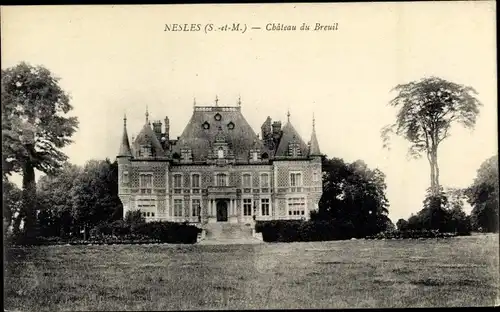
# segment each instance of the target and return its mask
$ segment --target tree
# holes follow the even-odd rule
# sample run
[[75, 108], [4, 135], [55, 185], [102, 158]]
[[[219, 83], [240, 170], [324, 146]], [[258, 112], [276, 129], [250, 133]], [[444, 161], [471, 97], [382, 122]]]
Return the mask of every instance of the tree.
[[13, 183], [9, 181], [5, 178], [3, 178], [3, 186], [2, 190], [3, 196], [3, 212], [4, 230], [7, 230], [13, 224], [13, 232], [18, 233], [20, 220], [19, 215], [20, 210], [21, 200], [22, 191]]
[[37, 197], [39, 210], [48, 216], [50, 215], [52, 219], [52, 224], [53, 228], [51, 234], [63, 237], [70, 234], [73, 222], [72, 213], [72, 200], [69, 194], [71, 194], [74, 183], [78, 178], [81, 173], [82, 169], [78, 166], [66, 163], [57, 175], [47, 176], [42, 176], [37, 183]]
[[75, 181], [71, 192], [72, 204], [72, 213], [76, 223], [84, 228], [87, 233], [91, 226], [95, 226], [101, 222], [111, 222], [115, 220], [120, 219], [123, 207], [118, 195], [118, 166], [116, 162], [111, 163], [109, 159], [102, 161], [94, 160], [88, 161], [84, 167], [82, 172]]
[[426, 155], [430, 166], [431, 190], [433, 194], [438, 194], [440, 189], [439, 177], [438, 150], [440, 143], [450, 135], [450, 129], [453, 124], [457, 123], [467, 128], [474, 128], [481, 104], [475, 96], [477, 92], [471, 87], [458, 84], [435, 77], [429, 77], [419, 81], [398, 85], [393, 90], [399, 94], [390, 101], [390, 105], [399, 109], [395, 123], [382, 128], [382, 138], [384, 142], [384, 146], [388, 148], [389, 138], [392, 133], [405, 138], [410, 143], [409, 156], [417, 158]]
[[472, 184], [465, 192], [469, 202], [473, 207], [471, 214], [472, 227], [476, 230], [482, 229], [487, 232], [497, 232], [499, 228], [499, 187], [498, 164], [498, 155], [495, 155], [483, 162], [477, 172], [477, 176]]
[[334, 158], [323, 160], [324, 179], [323, 184], [323, 195], [320, 201], [318, 213], [310, 216], [315, 219], [330, 220], [334, 220], [340, 224], [350, 224], [355, 229], [353, 235], [360, 237], [374, 234], [391, 228], [393, 225], [388, 216], [388, 203], [385, 193], [386, 188], [385, 179], [385, 175], [378, 169], [370, 170], [364, 162], [359, 160], [351, 164], [347, 164], [342, 159]]
[[399, 231], [404, 231], [408, 229], [408, 221], [405, 221], [407, 220], [401, 218], [397, 221], [396, 226]]
[[22, 204], [21, 215], [24, 220], [25, 234], [29, 237], [33, 236], [36, 219], [35, 205], [36, 197], [35, 169], [50, 174], [55, 172], [68, 157], [60, 149], [71, 143], [70, 138], [76, 130], [78, 126], [77, 118], [65, 116], [72, 108], [68, 94], [58, 85], [59, 80], [49, 70], [42, 66], [32, 66], [24, 62], [14, 67], [2, 70], [1, 94], [2, 110], [2, 157], [3, 177], [7, 176], [14, 172], [22, 174]]

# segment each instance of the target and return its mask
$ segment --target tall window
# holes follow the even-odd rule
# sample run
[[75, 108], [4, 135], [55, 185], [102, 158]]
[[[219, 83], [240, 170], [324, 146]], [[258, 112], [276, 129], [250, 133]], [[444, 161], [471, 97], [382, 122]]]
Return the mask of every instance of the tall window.
[[250, 198], [244, 198], [243, 201], [243, 208], [244, 216], [251, 216], [252, 214], [252, 199]]
[[318, 182], [319, 180], [319, 175], [320, 177], [318, 170], [315, 169], [313, 172], [313, 182]]
[[182, 199], [174, 199], [174, 216], [177, 217], [182, 217], [183, 215], [183, 206]]
[[182, 188], [182, 175], [178, 174], [174, 175], [174, 188]]
[[200, 175], [198, 174], [193, 174], [192, 177], [192, 188], [200, 188]]
[[251, 186], [251, 175], [249, 174], [244, 174], [243, 177], [243, 187], [246, 188], [250, 188]]
[[261, 174], [261, 187], [264, 188], [268, 188], [269, 186], [269, 174], [265, 173]]
[[219, 173], [221, 174], [217, 174], [217, 186], [227, 186], [227, 178], [226, 174]]
[[253, 161], [257, 161], [258, 159], [258, 153], [257, 152], [253, 152], [252, 155], [252, 157]]
[[269, 216], [269, 199], [267, 198], [262, 198], [261, 201], [261, 212], [262, 216]]
[[224, 151], [222, 147], [219, 147], [218, 152], [218, 158], [224, 158]]
[[147, 194], [151, 194], [153, 185], [152, 186], [153, 178], [152, 174], [140, 174], [139, 178], [139, 182], [140, 192], [144, 194], [147, 193]]
[[305, 198], [289, 198], [288, 201], [288, 213], [291, 217], [292, 214], [294, 216], [305, 215]]
[[126, 184], [129, 183], [129, 178], [128, 171], [124, 171], [122, 174], [122, 183]]
[[301, 191], [302, 181], [302, 177], [301, 173], [291, 173], [290, 176], [290, 181], [291, 191], [294, 192], [299, 192]]
[[200, 203], [200, 199], [192, 199], [192, 216], [195, 217], [199, 216], [200, 214], [201, 205]]

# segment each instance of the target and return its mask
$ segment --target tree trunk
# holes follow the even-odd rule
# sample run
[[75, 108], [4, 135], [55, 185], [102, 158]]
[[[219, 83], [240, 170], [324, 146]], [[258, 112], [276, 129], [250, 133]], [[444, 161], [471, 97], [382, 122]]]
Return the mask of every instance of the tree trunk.
[[430, 174], [431, 184], [430, 188], [431, 190], [431, 194], [435, 195], [435, 180], [436, 176], [435, 169], [434, 161], [431, 152], [428, 152], [428, 159], [430, 167]]
[[26, 161], [23, 165], [22, 200], [22, 206], [24, 221], [24, 232], [27, 238], [33, 238], [36, 234], [35, 230], [36, 224], [36, 187], [34, 167], [30, 161]]
[[439, 169], [437, 157], [437, 146], [436, 146], [433, 151], [433, 160], [435, 168], [435, 185], [436, 191], [438, 194], [440, 190], [439, 175]]

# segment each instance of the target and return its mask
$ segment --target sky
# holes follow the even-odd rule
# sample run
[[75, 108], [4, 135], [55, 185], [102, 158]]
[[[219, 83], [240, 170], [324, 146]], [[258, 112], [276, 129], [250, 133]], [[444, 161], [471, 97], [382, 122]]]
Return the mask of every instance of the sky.
[[[24, 62], [44, 66], [61, 78], [60, 84], [71, 96], [74, 109], [70, 114], [78, 117], [80, 124], [72, 145], [64, 149], [72, 163], [82, 165], [90, 159], [114, 159], [118, 151], [123, 125], [123, 114], [127, 114], [129, 135], [137, 134], [144, 123], [147, 105], [151, 119], [170, 118], [170, 136], [175, 138], [181, 134], [192, 114], [194, 97], [198, 105], [213, 105], [217, 94], [220, 106], [235, 106], [240, 95], [243, 115], [258, 134], [267, 116], [285, 122], [290, 110], [290, 121], [307, 142], [311, 136], [313, 113], [320, 149], [329, 157], [339, 157], [349, 162], [361, 159], [371, 168], [378, 168], [386, 174], [387, 194], [391, 219], [407, 218], [421, 209], [425, 191], [429, 184], [430, 169], [426, 159], [412, 160], [407, 158], [408, 143], [400, 138], [393, 138], [391, 151], [382, 148], [380, 128], [395, 121], [396, 110], [387, 104], [396, 95], [390, 91], [396, 85], [431, 76], [436, 76], [475, 88], [483, 105], [475, 129], [471, 131], [455, 126], [439, 151], [441, 182], [445, 187], [465, 187], [471, 184], [481, 163], [497, 153], [497, 103], [495, 1], [472, 2], [293, 4], [126, 6], [63, 6], [1, 7], [1, 51], [2, 69]], [[221, 25], [237, 23], [248, 28], [245, 32], [203, 32], [205, 24]], [[165, 32], [165, 24], [202, 24], [202, 32]], [[268, 23], [298, 26], [296, 31], [266, 31]], [[336, 31], [313, 31], [316, 24], [332, 25], [338, 22]], [[311, 25], [311, 31], [299, 31], [302, 22]]]

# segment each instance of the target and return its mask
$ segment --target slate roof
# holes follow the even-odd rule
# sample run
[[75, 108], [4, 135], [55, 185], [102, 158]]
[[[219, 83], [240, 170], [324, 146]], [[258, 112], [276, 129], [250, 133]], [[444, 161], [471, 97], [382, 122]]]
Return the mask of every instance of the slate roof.
[[138, 156], [137, 153], [140, 149], [141, 145], [151, 144], [153, 151], [153, 156], [160, 157], [165, 156], [165, 153], [150, 124], [147, 120], [140, 132], [135, 139], [133, 143], [133, 149], [136, 157]]
[[130, 157], [133, 155], [132, 154], [129, 142], [127, 130], [126, 125], [126, 116], [124, 119], [124, 128], [119, 150], [118, 157]]
[[320, 156], [321, 154], [317, 138], [318, 137], [316, 137], [315, 126], [313, 122], [313, 128], [311, 136], [309, 151], [309, 155], [312, 156]]
[[[237, 160], [248, 160], [250, 150], [256, 147], [262, 152], [269, 152], [262, 142], [243, 116], [240, 107], [229, 107], [216, 106], [212, 107], [195, 107], [190, 120], [178, 140], [176, 145], [172, 146], [172, 153], [180, 153], [181, 148], [188, 146], [192, 149], [193, 159], [195, 161], [205, 160], [209, 154], [215, 141], [217, 136], [223, 137], [233, 151], [234, 155]], [[216, 115], [220, 115], [220, 120], [216, 120]], [[204, 129], [204, 125], [208, 125], [208, 129]], [[229, 128], [234, 125], [233, 129]]]
[[289, 147], [289, 143], [294, 142], [294, 141], [299, 144], [300, 151], [302, 156], [307, 156], [309, 151], [307, 145], [298, 133], [289, 120], [288, 120], [282, 129], [282, 134], [274, 157], [284, 157], [289, 156], [288, 151]]

